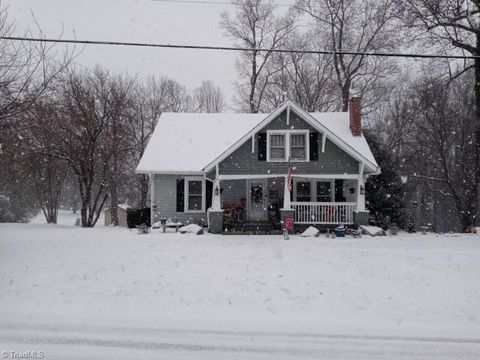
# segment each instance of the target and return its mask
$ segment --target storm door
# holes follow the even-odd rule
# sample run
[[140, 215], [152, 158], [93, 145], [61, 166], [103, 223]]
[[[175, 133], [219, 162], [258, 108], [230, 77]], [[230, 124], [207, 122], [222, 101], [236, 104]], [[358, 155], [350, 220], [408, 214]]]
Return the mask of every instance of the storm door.
[[255, 221], [263, 221], [267, 219], [267, 202], [266, 195], [267, 183], [266, 179], [252, 179], [247, 181], [247, 214], [248, 220]]

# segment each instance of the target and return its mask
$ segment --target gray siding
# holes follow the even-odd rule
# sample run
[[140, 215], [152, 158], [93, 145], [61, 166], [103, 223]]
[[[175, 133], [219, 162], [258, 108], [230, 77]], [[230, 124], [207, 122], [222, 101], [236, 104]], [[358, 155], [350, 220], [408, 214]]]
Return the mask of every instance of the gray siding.
[[231, 204], [238, 203], [242, 198], [246, 198], [246, 180], [235, 180], [231, 181], [221, 181], [221, 190], [222, 188], [221, 196], [222, 208], [226, 204]]
[[[249, 140], [233, 153], [219, 164], [219, 168], [220, 174], [232, 175], [245, 174], [282, 174], [286, 172], [286, 162], [270, 162], [258, 160], [258, 136], [255, 136], [255, 153], [251, 151], [252, 146], [251, 139]], [[327, 139], [326, 145], [324, 154], [321, 151], [321, 134], [319, 134], [320, 141], [318, 155], [318, 161], [302, 162], [291, 162], [295, 168], [294, 173], [301, 174], [357, 174], [359, 170], [359, 166], [358, 161], [354, 159], [336, 145]], [[284, 112], [258, 132], [265, 132], [268, 130], [286, 130], [290, 129], [317, 131], [307, 123], [292, 112], [290, 118], [290, 125], [286, 125], [286, 113]]]
[[176, 218], [180, 221], [186, 223], [187, 221], [199, 223], [202, 222], [207, 222], [206, 212], [204, 213], [180, 213], [176, 212], [176, 183], [177, 179], [184, 178], [184, 176], [156, 174], [155, 177], [155, 197], [157, 208], [157, 210], [154, 215], [154, 222], [158, 221], [162, 218]]

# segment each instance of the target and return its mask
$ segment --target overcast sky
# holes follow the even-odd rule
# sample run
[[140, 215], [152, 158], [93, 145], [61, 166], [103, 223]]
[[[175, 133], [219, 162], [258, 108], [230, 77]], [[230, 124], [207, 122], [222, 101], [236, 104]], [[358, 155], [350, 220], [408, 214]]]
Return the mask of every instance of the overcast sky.
[[[2, 0], [3, 6], [8, 6], [9, 18], [16, 23], [15, 35], [22, 35], [27, 28], [35, 28], [33, 13], [46, 37], [60, 38], [76, 38], [80, 40], [110, 40], [114, 41], [231, 46], [233, 41], [226, 37], [219, 26], [220, 14], [225, 7], [233, 11], [233, 6], [222, 4], [198, 4], [175, 2], [176, 3], [146, 0]], [[78, 59], [81, 64], [88, 66], [99, 63], [113, 70], [126, 70], [131, 73], [166, 75], [185, 85], [190, 89], [200, 84], [202, 80], [211, 79], [224, 90], [227, 100], [231, 101], [234, 91], [233, 83], [236, 79], [235, 62], [237, 54], [230, 52], [218, 52], [194, 50], [181, 50], [154, 48], [120, 47], [88, 45]]]

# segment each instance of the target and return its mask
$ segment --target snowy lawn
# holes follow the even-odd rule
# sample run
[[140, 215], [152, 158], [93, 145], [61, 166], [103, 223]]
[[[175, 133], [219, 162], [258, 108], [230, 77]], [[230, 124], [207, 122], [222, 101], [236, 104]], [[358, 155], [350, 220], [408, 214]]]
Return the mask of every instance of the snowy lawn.
[[436, 337], [478, 338], [480, 333], [480, 236], [452, 234], [439, 235], [403, 234], [396, 236], [329, 239], [323, 236], [316, 238], [301, 238], [293, 235], [288, 242], [280, 236], [234, 236], [178, 234], [158, 230], [146, 235], [139, 235], [136, 231], [100, 226], [93, 229], [83, 229], [65, 225], [19, 224], [0, 224], [0, 325], [17, 324], [58, 324], [81, 327], [98, 326], [181, 329], [284, 331], [296, 333], [353, 334]]

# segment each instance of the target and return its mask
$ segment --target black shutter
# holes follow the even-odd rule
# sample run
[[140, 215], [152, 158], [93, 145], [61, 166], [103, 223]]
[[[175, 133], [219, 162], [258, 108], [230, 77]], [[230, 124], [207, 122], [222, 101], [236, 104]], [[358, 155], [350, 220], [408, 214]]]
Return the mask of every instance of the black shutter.
[[319, 133], [317, 132], [311, 132], [310, 135], [309, 147], [311, 148], [309, 149], [310, 155], [310, 161], [316, 161], [318, 160], [319, 140]]
[[343, 185], [344, 183], [342, 179], [336, 179], [335, 182], [335, 202], [345, 202], [346, 200], [346, 199], [343, 194]]
[[210, 181], [206, 180], [206, 200], [205, 198], [206, 210], [208, 210], [212, 205], [212, 199], [213, 187], [213, 183]]
[[266, 161], [267, 149], [267, 134], [265, 133], [258, 133], [258, 160], [261, 161]]
[[185, 211], [184, 200], [185, 184], [184, 179], [177, 179], [176, 194], [176, 211], [179, 212], [183, 212]]

